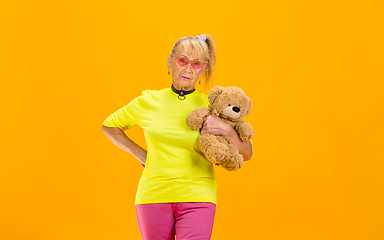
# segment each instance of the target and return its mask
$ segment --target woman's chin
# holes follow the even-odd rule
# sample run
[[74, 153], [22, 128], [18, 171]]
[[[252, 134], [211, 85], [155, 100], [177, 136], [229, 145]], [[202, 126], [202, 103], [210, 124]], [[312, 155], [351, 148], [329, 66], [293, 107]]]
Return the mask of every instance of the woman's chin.
[[186, 80], [182, 79], [184, 80], [180, 80], [176, 82], [176, 80], [174, 84], [177, 89], [177, 87], [184, 88], [190, 88], [189, 90], [193, 89], [194, 87], [194, 82], [191, 80]]

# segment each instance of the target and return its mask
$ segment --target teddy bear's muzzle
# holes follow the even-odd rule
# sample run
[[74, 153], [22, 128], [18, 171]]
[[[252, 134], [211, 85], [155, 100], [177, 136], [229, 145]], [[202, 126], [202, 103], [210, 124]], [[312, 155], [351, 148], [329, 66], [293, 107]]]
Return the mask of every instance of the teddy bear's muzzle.
[[227, 117], [234, 119], [238, 119], [240, 116], [240, 108], [236, 106], [228, 106], [226, 107], [225, 107], [223, 111], [223, 115], [225, 115]]

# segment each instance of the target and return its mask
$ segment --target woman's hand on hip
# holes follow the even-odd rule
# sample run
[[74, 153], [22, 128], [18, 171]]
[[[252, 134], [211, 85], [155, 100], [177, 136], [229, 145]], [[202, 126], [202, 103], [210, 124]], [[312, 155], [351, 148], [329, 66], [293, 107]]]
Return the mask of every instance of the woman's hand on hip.
[[131, 154], [135, 157], [144, 165], [146, 164], [147, 151], [141, 147], [133, 141], [125, 134], [123, 130], [122, 130], [117, 127], [110, 127], [102, 126], [102, 130], [104, 134], [106, 134], [109, 139], [118, 147], [127, 152]]

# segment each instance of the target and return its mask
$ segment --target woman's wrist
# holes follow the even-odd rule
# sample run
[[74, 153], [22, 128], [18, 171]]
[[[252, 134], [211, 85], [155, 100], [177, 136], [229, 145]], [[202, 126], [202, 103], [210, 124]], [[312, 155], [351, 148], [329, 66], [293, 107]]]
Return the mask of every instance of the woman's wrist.
[[240, 139], [237, 132], [229, 125], [227, 124], [223, 125], [225, 126], [224, 133], [223, 137], [230, 143], [233, 143], [237, 141], [235, 140], [240, 140]]
[[135, 149], [135, 152], [131, 154], [133, 155], [142, 163], [140, 164], [144, 164], [145, 166], [147, 154], [147, 151], [139, 146], [138, 145]]
[[250, 160], [252, 156], [252, 147], [249, 140], [244, 142], [240, 139], [240, 137], [237, 132], [233, 128], [228, 125], [230, 129], [227, 129], [227, 133], [224, 137], [228, 142], [229, 143], [237, 146], [239, 150], [239, 153], [243, 155], [245, 161]]

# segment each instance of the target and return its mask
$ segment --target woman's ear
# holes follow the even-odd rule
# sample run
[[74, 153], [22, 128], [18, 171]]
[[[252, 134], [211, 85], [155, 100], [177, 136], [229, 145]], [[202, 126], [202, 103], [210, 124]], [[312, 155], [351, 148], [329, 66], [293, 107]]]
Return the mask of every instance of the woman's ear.
[[205, 71], [201, 71], [200, 75], [199, 73], [199, 78], [201, 78], [203, 76], [204, 72]]
[[167, 65], [168, 69], [171, 69], [171, 62], [172, 58], [171, 60], [171, 54], [169, 54], [168, 57], [167, 61]]
[[206, 66], [205, 65], [199, 76], [199, 78], [201, 78], [206, 70], [207, 70]]

